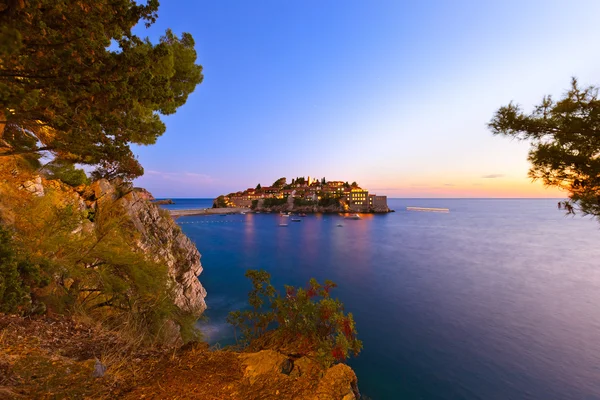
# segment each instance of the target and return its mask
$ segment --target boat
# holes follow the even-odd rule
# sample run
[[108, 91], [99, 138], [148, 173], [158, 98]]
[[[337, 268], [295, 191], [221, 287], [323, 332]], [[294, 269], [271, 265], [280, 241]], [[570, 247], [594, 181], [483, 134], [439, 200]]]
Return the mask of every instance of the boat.
[[227, 216], [227, 214], [223, 214], [225, 213], [221, 214], [218, 215], [222, 216]]
[[343, 225], [341, 224], [337, 224], [337, 227], [343, 227]]
[[281, 214], [282, 217], [289, 217], [289, 215], [287, 214]]
[[299, 218], [291, 218], [291, 221], [296, 222], [301, 222], [301, 219]]
[[344, 219], [349, 219], [358, 220], [362, 218], [357, 214], [352, 214], [354, 215], [345, 216]]
[[407, 212], [408, 211], [414, 211], [433, 212], [437, 212], [448, 213], [450, 209], [446, 208], [442, 208], [424, 207], [406, 207]]
[[281, 223], [277, 226], [283, 227], [287, 227], [289, 225], [286, 223]]
[[299, 214], [300, 217], [306, 217], [306, 214], [304, 213]]

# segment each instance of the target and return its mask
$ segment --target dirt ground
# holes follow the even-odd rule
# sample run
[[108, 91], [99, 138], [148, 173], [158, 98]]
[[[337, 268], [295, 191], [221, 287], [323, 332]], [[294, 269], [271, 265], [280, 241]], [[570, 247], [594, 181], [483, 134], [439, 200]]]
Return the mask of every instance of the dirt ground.
[[[178, 349], [168, 348], [133, 348], [116, 333], [108, 331], [96, 325], [64, 317], [44, 317], [26, 318], [0, 314], [0, 399], [205, 399], [341, 399], [348, 400], [357, 398], [356, 377], [349, 367], [341, 364], [326, 371], [318, 370], [305, 360], [297, 360], [295, 365], [291, 363], [288, 371], [282, 372], [281, 366], [289, 362], [284, 355], [270, 350], [254, 353], [241, 353], [224, 350], [212, 350], [205, 344], [199, 343]], [[106, 372], [99, 378], [93, 374], [104, 367]]]

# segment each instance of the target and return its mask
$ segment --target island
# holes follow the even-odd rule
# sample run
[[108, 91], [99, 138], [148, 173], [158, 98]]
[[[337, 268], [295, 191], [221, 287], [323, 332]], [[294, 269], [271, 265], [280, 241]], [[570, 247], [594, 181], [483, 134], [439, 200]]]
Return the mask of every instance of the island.
[[286, 212], [301, 212], [305, 213], [322, 212], [386, 213], [391, 211], [387, 204], [387, 197], [370, 193], [367, 189], [362, 188], [355, 182], [350, 183], [342, 181], [329, 181], [324, 178], [316, 179], [309, 177], [295, 177], [289, 184], [285, 176], [275, 181], [271, 186], [263, 187], [260, 183], [254, 188], [249, 188], [245, 190], [218, 196], [213, 202], [213, 208], [245, 208], [257, 211]]

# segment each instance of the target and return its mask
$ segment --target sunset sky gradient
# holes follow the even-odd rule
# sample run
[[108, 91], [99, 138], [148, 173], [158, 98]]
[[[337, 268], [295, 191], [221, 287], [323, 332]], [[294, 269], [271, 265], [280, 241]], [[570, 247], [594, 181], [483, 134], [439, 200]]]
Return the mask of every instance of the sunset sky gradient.
[[371, 191], [391, 197], [563, 197], [561, 192], [546, 189], [527, 178], [527, 144], [492, 136], [485, 126], [497, 108], [513, 100], [529, 109], [546, 94], [561, 96], [574, 75], [584, 84], [600, 84], [599, 22], [600, 1], [368, 1], [342, 0], [182, 1], [162, 2], [157, 23], [148, 30], [140, 27], [137, 33], [156, 41], [168, 26], [178, 33], [191, 32], [196, 40], [199, 61], [204, 67], [205, 80], [176, 114], [165, 118], [168, 132], [153, 146], [134, 148], [147, 173], [135, 182], [161, 197], [209, 197], [275, 181], [278, 177], [315, 176], [334, 180], [355, 181]]

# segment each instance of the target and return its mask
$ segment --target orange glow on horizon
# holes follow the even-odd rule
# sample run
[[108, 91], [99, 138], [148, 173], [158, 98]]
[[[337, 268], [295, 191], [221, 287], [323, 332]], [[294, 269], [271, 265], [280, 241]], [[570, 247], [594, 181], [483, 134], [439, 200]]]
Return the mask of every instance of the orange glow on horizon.
[[551, 188], [545, 187], [540, 181], [532, 182], [527, 179], [498, 179], [478, 179], [476, 183], [468, 182], [461, 182], [445, 183], [421, 181], [417, 183], [411, 182], [404, 185], [395, 185], [391, 184], [387, 185], [381, 181], [376, 184], [366, 185], [370, 193], [375, 193], [379, 195], [386, 195], [391, 198], [398, 197], [427, 197], [490, 198], [567, 198], [567, 193], [556, 188]]

